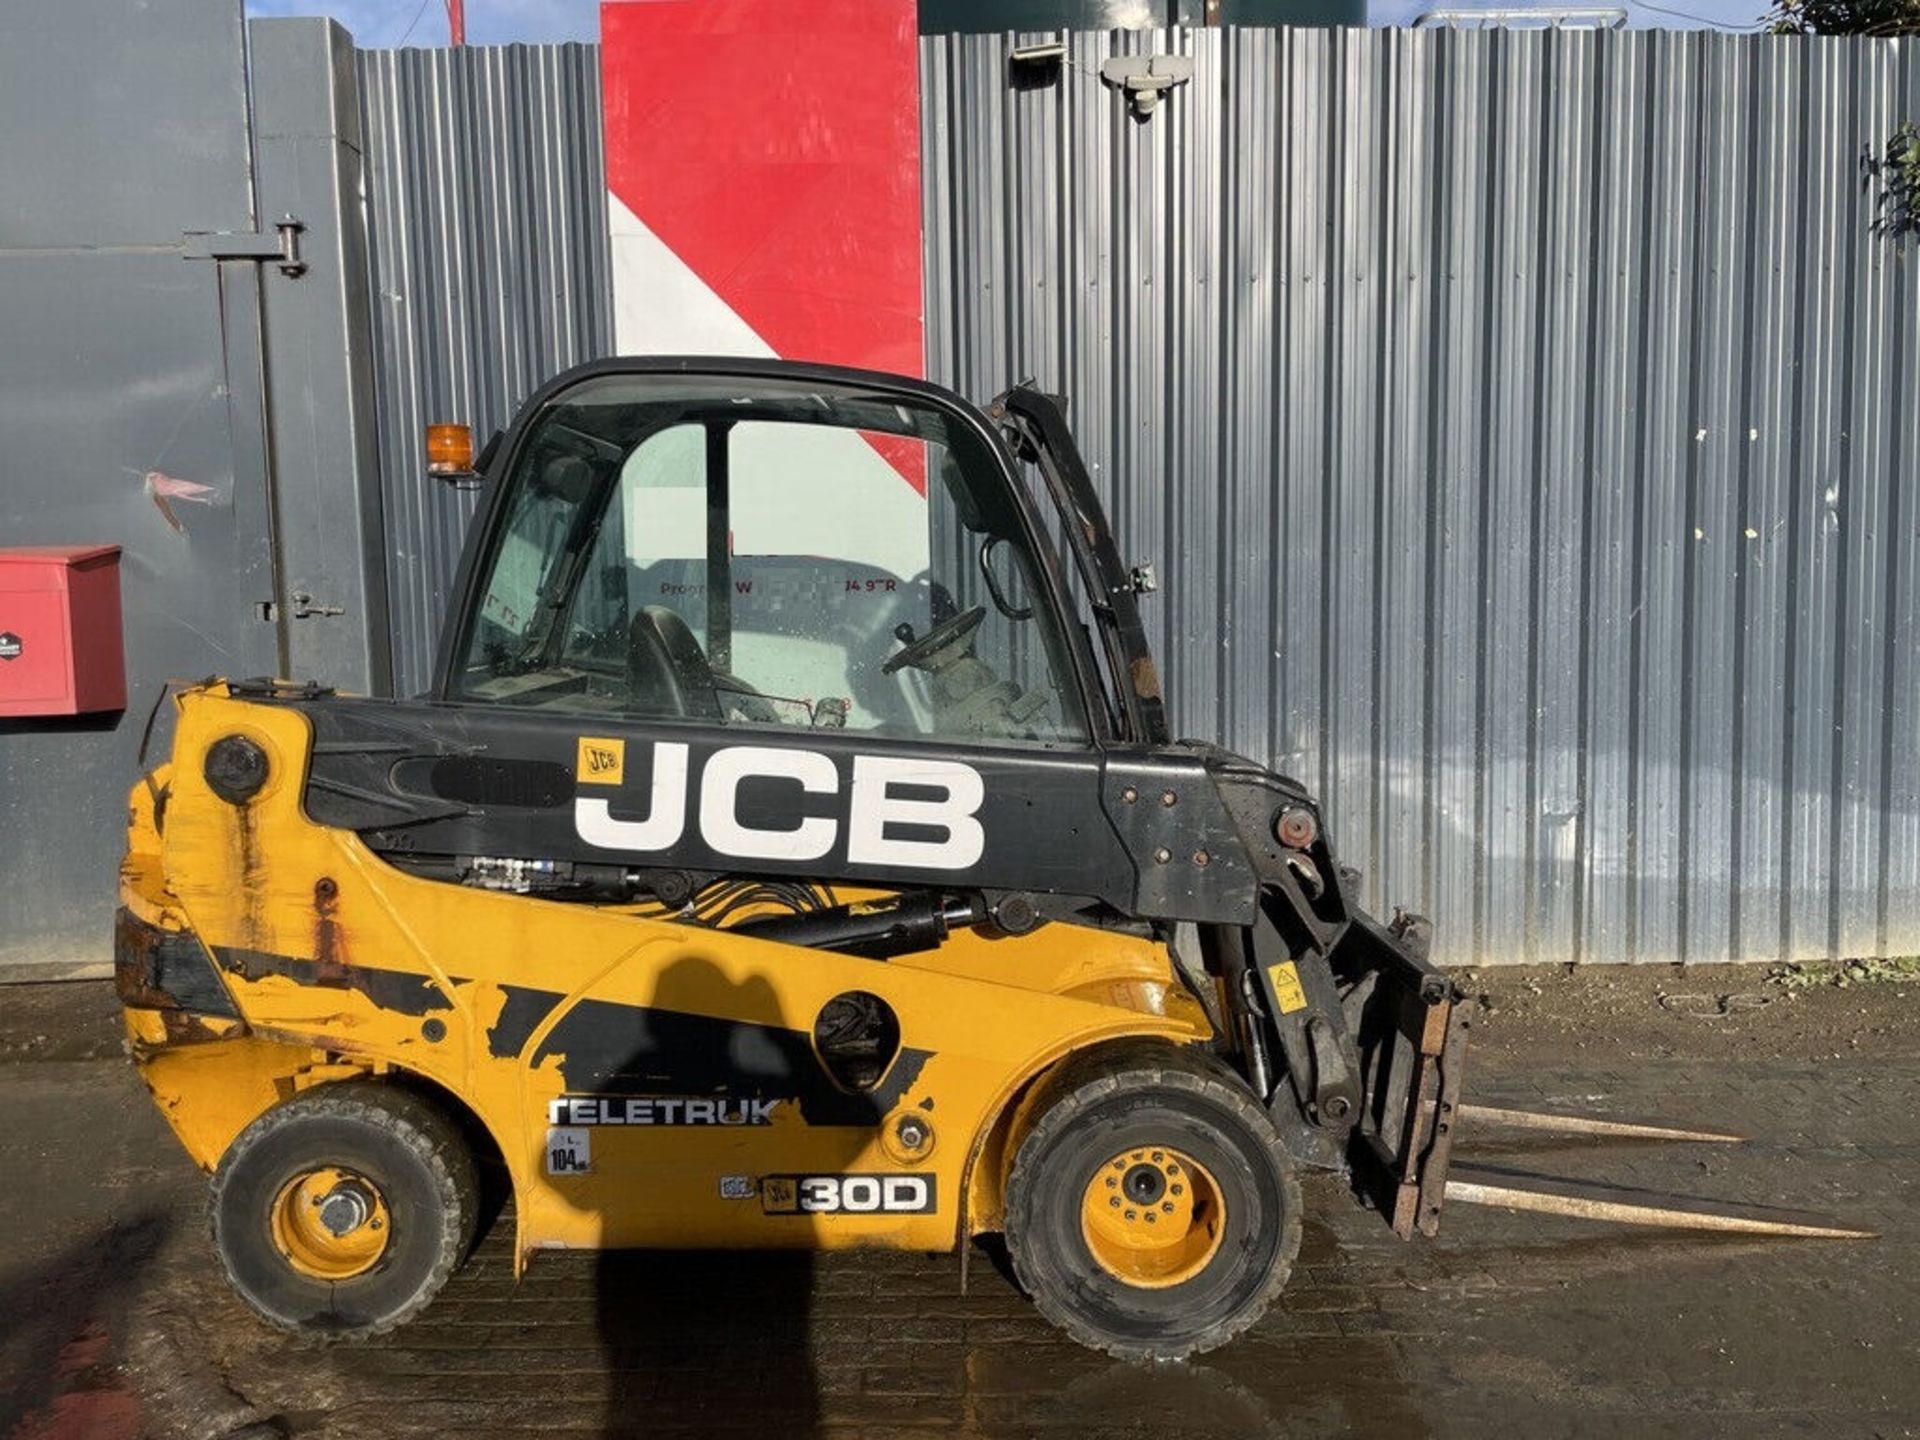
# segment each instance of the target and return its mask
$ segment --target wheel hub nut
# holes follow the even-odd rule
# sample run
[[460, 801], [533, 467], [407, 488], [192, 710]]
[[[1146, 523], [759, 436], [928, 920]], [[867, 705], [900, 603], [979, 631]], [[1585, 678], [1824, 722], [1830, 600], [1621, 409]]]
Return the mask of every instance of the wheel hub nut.
[[319, 1207], [319, 1220], [323, 1227], [336, 1238], [341, 1238], [359, 1229], [369, 1218], [372, 1208], [370, 1197], [360, 1186], [342, 1182], [321, 1199]]
[[1128, 1199], [1141, 1206], [1150, 1206], [1159, 1202], [1165, 1189], [1165, 1179], [1157, 1167], [1149, 1164], [1137, 1164], [1129, 1169], [1124, 1177], [1122, 1188]]

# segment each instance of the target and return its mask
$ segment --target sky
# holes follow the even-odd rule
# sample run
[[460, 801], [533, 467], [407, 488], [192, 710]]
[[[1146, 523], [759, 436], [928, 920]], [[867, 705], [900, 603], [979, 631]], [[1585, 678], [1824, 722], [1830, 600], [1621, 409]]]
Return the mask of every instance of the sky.
[[[259, 16], [329, 15], [343, 23], [361, 48], [443, 45], [448, 41], [444, 0], [246, 0], [246, 13]], [[467, 41], [472, 44], [598, 40], [599, 0], [466, 0]], [[1755, 29], [1767, 0], [1591, 0], [1594, 4], [1624, 7], [1636, 27]], [[1371, 18], [1376, 25], [1406, 24], [1432, 8], [1526, 8], [1528, 0], [1371, 0]], [[1552, 0], [1559, 4], [1587, 4], [1590, 0]]]
[[[245, 9], [249, 16], [330, 16], [346, 27], [360, 48], [445, 45], [448, 38], [445, 0], [246, 0]], [[568, 40], [598, 41], [600, 0], [466, 0], [466, 37], [468, 44], [539, 43]]]

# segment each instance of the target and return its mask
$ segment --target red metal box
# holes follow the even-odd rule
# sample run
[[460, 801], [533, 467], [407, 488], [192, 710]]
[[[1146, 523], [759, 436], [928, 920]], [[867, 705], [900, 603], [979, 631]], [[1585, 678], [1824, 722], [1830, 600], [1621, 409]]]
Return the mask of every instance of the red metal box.
[[119, 546], [0, 547], [0, 717], [73, 715], [123, 709], [126, 701], [118, 566]]

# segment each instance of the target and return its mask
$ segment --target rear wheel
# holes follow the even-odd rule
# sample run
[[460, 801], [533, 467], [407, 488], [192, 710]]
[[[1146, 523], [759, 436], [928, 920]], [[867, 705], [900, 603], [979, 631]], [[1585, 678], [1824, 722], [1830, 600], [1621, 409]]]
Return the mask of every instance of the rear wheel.
[[214, 1243], [233, 1287], [261, 1317], [280, 1327], [354, 1339], [384, 1332], [413, 1317], [433, 1299], [470, 1247], [476, 1222], [478, 1182], [472, 1158], [456, 1126], [430, 1103], [406, 1091], [376, 1083], [346, 1082], [308, 1092], [259, 1116], [229, 1147], [212, 1182], [210, 1217]]
[[1283, 1287], [1299, 1245], [1301, 1205], [1297, 1177], [1266, 1116], [1238, 1078], [1203, 1056], [1167, 1046], [1134, 1048], [1113, 1059], [1075, 1062], [1047, 1087], [1040, 1116], [1019, 1146], [1008, 1182], [1006, 1239], [1015, 1272], [1043, 1314], [1083, 1344], [1126, 1359], [1177, 1359], [1221, 1346], [1256, 1321]]

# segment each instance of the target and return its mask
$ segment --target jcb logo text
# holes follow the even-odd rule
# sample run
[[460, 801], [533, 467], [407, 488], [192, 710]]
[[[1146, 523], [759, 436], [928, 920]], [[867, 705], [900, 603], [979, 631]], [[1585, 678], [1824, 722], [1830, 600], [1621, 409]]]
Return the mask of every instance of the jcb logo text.
[[790, 823], [772, 824], [764, 813], [751, 822], [741, 816], [741, 789], [752, 782], [763, 796], [767, 780], [798, 789], [794, 798], [842, 795], [842, 776], [832, 757], [816, 751], [745, 745], [723, 748], [709, 755], [694, 787], [687, 743], [653, 742], [645, 819], [613, 814], [614, 799], [603, 787], [620, 787], [625, 777], [625, 740], [582, 737], [579, 743], [576, 783], [595, 790], [575, 797], [575, 826], [580, 838], [599, 848], [630, 853], [660, 853], [680, 845], [692, 819], [701, 841], [714, 852], [740, 859], [803, 862], [825, 858], [840, 840], [843, 823], [848, 864], [955, 871], [978, 863], [986, 840], [977, 813], [984, 799], [984, 780], [974, 767], [957, 761], [883, 756], [854, 756], [843, 817], [794, 812]]

